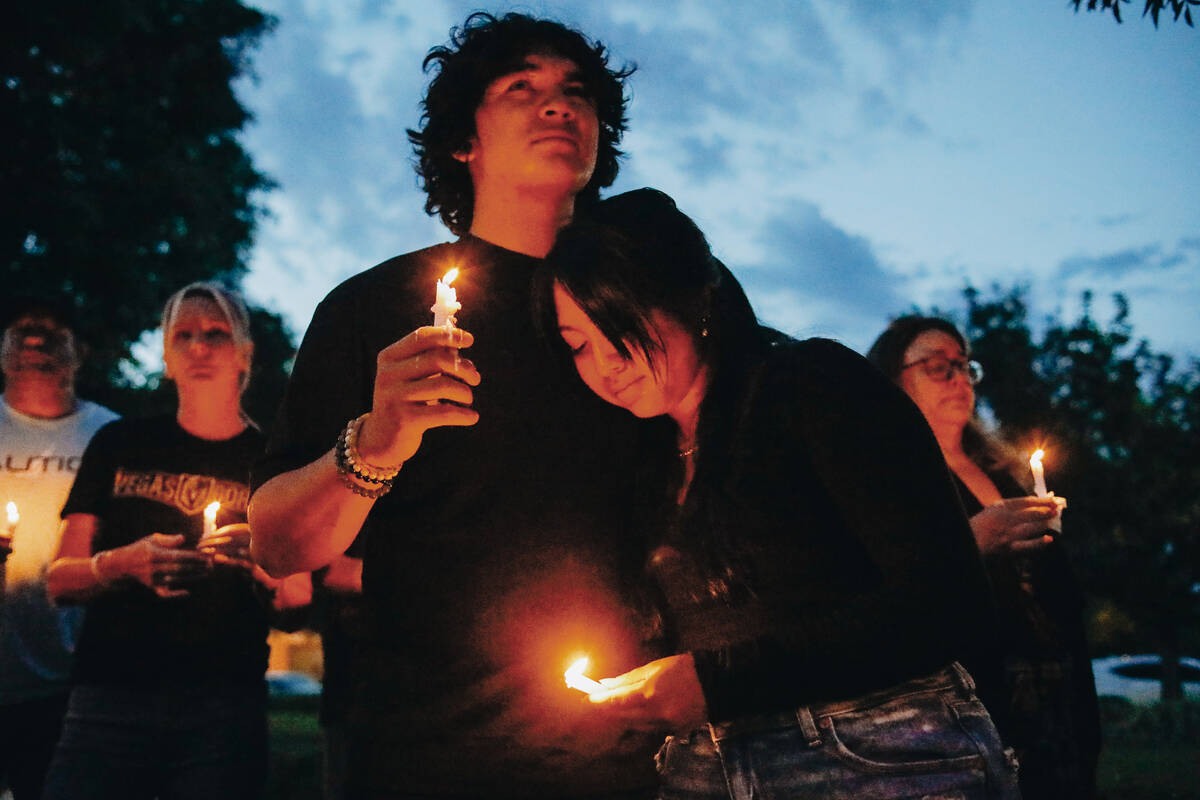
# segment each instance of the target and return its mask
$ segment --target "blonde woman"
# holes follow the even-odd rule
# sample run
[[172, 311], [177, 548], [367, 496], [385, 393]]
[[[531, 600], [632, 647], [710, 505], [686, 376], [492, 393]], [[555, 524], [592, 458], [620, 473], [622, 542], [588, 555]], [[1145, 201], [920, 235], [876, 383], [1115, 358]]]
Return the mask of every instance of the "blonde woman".
[[[60, 551], [48, 574], [49, 593], [57, 603], [87, 603], [88, 612], [77, 649], [73, 688], [63, 732], [47, 780], [46, 798], [254, 798], [263, 793], [266, 765], [265, 686], [269, 610], [308, 602], [312, 590], [306, 575], [283, 582], [271, 581], [247, 559], [248, 531], [245, 520], [250, 465], [263, 449], [263, 436], [241, 409], [241, 396], [248, 382], [253, 351], [246, 308], [235, 294], [213, 283], [193, 283], [171, 296], [163, 313], [165, 374], [179, 390], [175, 415], [115, 422], [99, 431], [84, 455], [74, 487], [62, 512], [65, 525]], [[205, 507], [220, 502], [213, 526], [219, 534], [202, 540]]]

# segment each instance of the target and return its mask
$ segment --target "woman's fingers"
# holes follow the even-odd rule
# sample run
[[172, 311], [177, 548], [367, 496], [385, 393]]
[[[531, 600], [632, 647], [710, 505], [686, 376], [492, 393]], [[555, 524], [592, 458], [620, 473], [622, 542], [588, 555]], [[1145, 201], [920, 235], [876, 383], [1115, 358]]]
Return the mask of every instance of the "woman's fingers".
[[1010, 544], [1010, 550], [1017, 553], [1035, 551], [1043, 548], [1050, 544], [1054, 540], [1052, 536], [1048, 534], [1043, 534], [1034, 538], [1015, 541]]

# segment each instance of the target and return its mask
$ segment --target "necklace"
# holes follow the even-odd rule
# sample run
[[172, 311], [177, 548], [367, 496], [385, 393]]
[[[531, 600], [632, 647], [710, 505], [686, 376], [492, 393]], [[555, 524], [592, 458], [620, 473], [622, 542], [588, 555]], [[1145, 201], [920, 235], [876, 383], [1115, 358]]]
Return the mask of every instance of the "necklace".
[[678, 450], [678, 454], [680, 458], [686, 458], [696, 453], [699, 448], [698, 444], [694, 444], [690, 448]]

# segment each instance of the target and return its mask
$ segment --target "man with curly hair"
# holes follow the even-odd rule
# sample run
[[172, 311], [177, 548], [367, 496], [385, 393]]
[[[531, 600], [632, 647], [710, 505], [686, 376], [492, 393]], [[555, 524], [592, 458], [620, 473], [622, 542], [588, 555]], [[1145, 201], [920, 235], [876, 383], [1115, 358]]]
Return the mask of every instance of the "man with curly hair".
[[[555, 364], [551, 347], [537, 335], [532, 305], [534, 277], [558, 230], [614, 181], [625, 120], [624, 81], [633, 70], [610, 68], [605, 47], [556, 22], [515, 14], [476, 13], [424, 61], [434, 73], [424, 100], [421, 128], [410, 132], [427, 196], [426, 204], [460, 239], [394, 258], [343, 282], [319, 305], [303, 342], [250, 507], [254, 555], [274, 576], [316, 569], [342, 556], [352, 543], [363, 560], [363, 620], [353, 664], [349, 714], [349, 797], [642, 797], [652, 790], [654, 744], [595, 714], [583, 696], [563, 684], [563, 669], [581, 652], [591, 653], [597, 674], [617, 674], [647, 659], [628, 589], [642, 549], [629, 539], [631, 425]], [[450, 268], [457, 268], [458, 327], [429, 324], [436, 283]]]

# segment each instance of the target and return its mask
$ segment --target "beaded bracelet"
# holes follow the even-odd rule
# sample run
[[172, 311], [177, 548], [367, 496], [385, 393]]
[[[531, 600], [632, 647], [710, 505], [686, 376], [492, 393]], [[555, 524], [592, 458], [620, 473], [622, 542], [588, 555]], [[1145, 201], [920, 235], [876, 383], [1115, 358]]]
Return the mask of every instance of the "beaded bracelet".
[[[387, 493], [392, 487], [394, 477], [398, 474], [400, 467], [385, 470], [363, 462], [358, 458], [356, 443], [358, 431], [368, 414], [364, 414], [348, 422], [340, 434], [334, 450], [335, 465], [340, 479], [345, 486], [356, 494], [369, 499], [377, 499]], [[362, 486], [355, 482], [354, 477], [366, 483], [379, 484], [378, 488], [371, 489]]]
[[[337, 447], [334, 451], [335, 465], [340, 478], [344, 484], [362, 496], [375, 497], [383, 496], [390, 489], [393, 482], [389, 479], [372, 479], [356, 471], [347, 460], [343, 448]], [[378, 488], [370, 489], [361, 486], [352, 479], [357, 478], [365, 482], [379, 484]], [[372, 494], [363, 494], [368, 491]]]
[[370, 464], [362, 460], [357, 448], [358, 435], [364, 422], [369, 414], [369, 412], [349, 421], [339, 437], [339, 450], [348, 466], [348, 470], [365, 482], [381, 484], [393, 480], [399, 472], [402, 465], [397, 465], [393, 467], [381, 467]]
[[339, 437], [339, 444], [334, 448], [335, 464], [340, 475], [348, 477], [352, 476], [366, 483], [377, 484], [388, 489], [392, 484], [392, 479], [381, 478], [366, 474], [356, 469], [349, 459], [343, 442]]
[[361, 486], [355, 482], [348, 470], [342, 470], [339, 465], [338, 474], [340, 479], [345, 486], [357, 495], [370, 499], [378, 499], [387, 493], [393, 487], [390, 481], [383, 483], [378, 489], [369, 489]]

